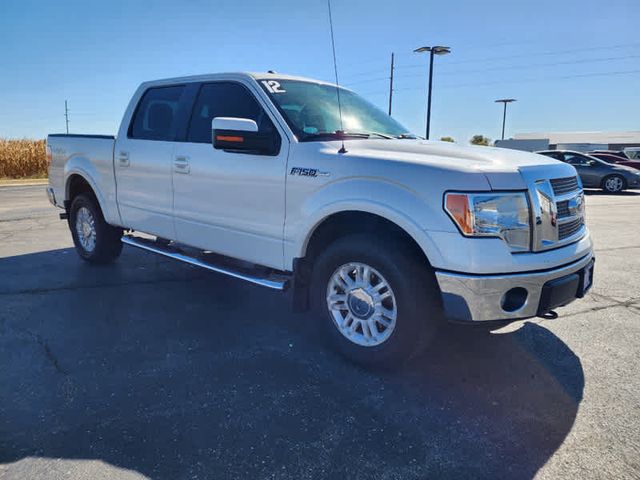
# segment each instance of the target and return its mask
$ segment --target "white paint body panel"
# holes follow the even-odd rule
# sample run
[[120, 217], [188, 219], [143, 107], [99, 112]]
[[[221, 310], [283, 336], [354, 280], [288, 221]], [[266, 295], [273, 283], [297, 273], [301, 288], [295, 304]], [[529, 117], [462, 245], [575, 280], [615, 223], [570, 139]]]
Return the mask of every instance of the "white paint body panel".
[[[344, 141], [348, 153], [339, 154], [340, 141], [299, 143], [257, 82], [270, 74], [218, 74], [145, 83], [136, 91], [126, 112], [116, 141], [51, 137], [48, 142], [54, 151], [50, 180], [58, 199], [66, 199], [65, 186], [70, 174], [80, 173], [95, 190], [107, 219], [111, 223], [180, 241], [189, 245], [283, 270], [292, 270], [294, 258], [304, 256], [309, 239], [318, 225], [332, 214], [343, 211], [364, 211], [381, 216], [397, 224], [414, 239], [436, 269], [473, 273], [508, 273], [544, 269], [566, 264], [589, 253], [592, 247], [589, 235], [571, 245], [543, 253], [513, 254], [501, 239], [463, 237], [441, 207], [445, 191], [525, 190], [526, 185], [521, 174], [524, 170], [543, 179], [576, 176], [574, 167], [543, 156], [512, 150], [416, 140], [365, 139]], [[152, 86], [215, 80], [236, 81], [248, 86], [272, 118], [282, 137], [282, 147], [279, 156], [255, 156], [214, 150], [210, 144], [176, 143], [127, 139], [127, 131], [132, 113], [145, 90]], [[291, 175], [292, 167], [318, 169], [319, 176]], [[189, 164], [189, 173], [176, 173], [174, 161], [183, 156]], [[129, 153], [129, 166], [121, 167], [118, 163], [119, 152]]]
[[[166, 238], [175, 238], [173, 215], [172, 162], [175, 145], [173, 142], [132, 139], [126, 137], [116, 140], [115, 160], [114, 162], [118, 204], [123, 224], [130, 228]], [[120, 158], [127, 158], [127, 163], [123, 164]]]

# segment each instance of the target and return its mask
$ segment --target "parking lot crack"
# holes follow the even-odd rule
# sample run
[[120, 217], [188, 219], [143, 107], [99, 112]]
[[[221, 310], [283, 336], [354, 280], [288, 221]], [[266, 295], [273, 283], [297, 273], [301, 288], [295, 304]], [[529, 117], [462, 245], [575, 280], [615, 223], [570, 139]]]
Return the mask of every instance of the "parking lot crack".
[[68, 372], [61, 366], [59, 361], [57, 357], [53, 352], [46, 341], [42, 336], [27, 329], [23, 329], [10, 326], [8, 327], [18, 333], [22, 334], [31, 338], [39, 345], [48, 361], [54, 368], [57, 372], [63, 375], [68, 376]]

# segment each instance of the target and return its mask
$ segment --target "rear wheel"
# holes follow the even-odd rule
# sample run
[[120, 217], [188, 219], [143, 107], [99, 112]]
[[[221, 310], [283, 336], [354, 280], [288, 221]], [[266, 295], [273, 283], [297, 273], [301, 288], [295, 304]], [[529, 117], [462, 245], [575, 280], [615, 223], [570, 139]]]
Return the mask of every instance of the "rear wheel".
[[376, 241], [367, 235], [353, 235], [336, 240], [319, 255], [314, 264], [311, 289], [313, 306], [324, 330], [333, 345], [346, 357], [361, 364], [389, 368], [398, 367], [422, 351], [427, 346], [434, 335], [441, 318], [439, 291], [432, 271], [424, 259], [409, 252], [406, 244], [395, 240]]
[[604, 178], [602, 184], [603, 190], [609, 193], [618, 193], [626, 188], [626, 184], [625, 180], [622, 176], [618, 175], [611, 175]]
[[78, 195], [73, 200], [69, 212], [69, 225], [76, 250], [82, 259], [94, 264], [104, 264], [112, 262], [120, 255], [122, 248], [121, 238], [122, 234], [122, 229], [107, 224], [95, 197], [90, 194], [83, 193]]

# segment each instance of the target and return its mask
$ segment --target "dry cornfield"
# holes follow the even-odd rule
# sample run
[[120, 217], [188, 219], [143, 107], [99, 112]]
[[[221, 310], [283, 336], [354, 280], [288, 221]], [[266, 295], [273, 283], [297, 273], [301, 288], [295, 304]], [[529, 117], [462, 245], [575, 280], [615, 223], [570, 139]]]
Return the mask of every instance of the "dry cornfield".
[[11, 139], [0, 139], [0, 178], [15, 178], [46, 177], [47, 173], [47, 164], [45, 146], [45, 140]]

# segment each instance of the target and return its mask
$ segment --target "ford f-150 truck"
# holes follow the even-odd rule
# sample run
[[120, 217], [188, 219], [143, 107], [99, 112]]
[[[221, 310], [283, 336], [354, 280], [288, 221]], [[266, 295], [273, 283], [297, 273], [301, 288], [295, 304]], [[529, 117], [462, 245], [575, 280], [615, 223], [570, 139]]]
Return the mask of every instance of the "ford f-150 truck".
[[131, 99], [116, 137], [91, 135], [48, 135], [47, 146], [50, 163], [48, 195], [53, 204], [64, 209], [77, 252], [86, 261], [98, 264], [111, 262], [119, 256], [123, 243], [274, 289], [289, 289], [296, 310], [310, 308], [338, 349], [352, 359], [370, 365], [396, 365], [426, 348], [441, 319], [477, 324], [495, 321], [506, 322], [538, 316], [555, 316], [553, 309], [583, 296], [592, 284], [594, 259], [591, 238], [585, 225], [583, 190], [574, 167], [540, 155], [498, 148], [465, 146], [422, 140], [352, 91], [328, 83], [269, 72], [216, 74], [154, 81], [142, 84]]

